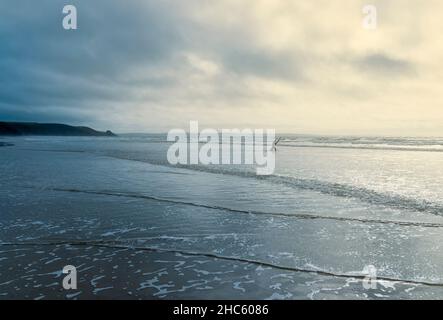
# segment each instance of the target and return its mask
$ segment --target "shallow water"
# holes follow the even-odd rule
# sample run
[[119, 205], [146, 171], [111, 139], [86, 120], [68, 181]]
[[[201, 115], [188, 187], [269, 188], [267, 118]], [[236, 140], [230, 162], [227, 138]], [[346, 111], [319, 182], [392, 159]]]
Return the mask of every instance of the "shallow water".
[[[99, 298], [157, 299], [162, 298], [229, 298], [288, 299], [443, 298], [443, 189], [439, 184], [443, 179], [443, 154], [439, 151], [442, 139], [340, 138], [288, 136], [283, 139], [277, 151], [276, 170], [273, 176], [256, 176], [252, 167], [238, 166], [209, 166], [171, 167], [166, 160], [167, 144], [162, 135], [129, 135], [115, 138], [78, 138], [34, 137], [6, 139], [15, 145], [0, 149], [0, 298], [61, 298], [76, 299]], [[62, 290], [62, 267], [69, 264], [78, 266], [79, 288], [74, 292]], [[362, 269], [370, 265], [377, 267], [377, 289], [364, 289]]]

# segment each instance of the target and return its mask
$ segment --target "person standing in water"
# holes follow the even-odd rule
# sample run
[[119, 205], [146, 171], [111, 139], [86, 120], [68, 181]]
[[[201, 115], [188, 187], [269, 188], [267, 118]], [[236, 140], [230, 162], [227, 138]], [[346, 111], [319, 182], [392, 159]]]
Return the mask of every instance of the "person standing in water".
[[276, 147], [279, 142], [281, 139], [281, 137], [277, 137], [273, 142], [272, 146], [272, 150], [275, 151], [277, 151], [277, 148]]

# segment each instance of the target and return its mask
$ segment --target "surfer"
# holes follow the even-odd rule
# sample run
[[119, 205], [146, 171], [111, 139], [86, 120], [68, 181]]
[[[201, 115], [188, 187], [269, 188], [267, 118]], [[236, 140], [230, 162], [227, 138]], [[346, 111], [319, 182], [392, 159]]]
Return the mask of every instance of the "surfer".
[[281, 137], [277, 137], [274, 141], [272, 145], [272, 149], [273, 151], [277, 151], [277, 148], [276, 147], [279, 142], [281, 139]]

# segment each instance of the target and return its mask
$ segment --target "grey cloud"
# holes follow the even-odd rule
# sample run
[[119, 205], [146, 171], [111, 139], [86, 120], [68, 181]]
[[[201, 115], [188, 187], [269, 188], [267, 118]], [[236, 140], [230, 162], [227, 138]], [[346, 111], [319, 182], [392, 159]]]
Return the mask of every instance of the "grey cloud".
[[[67, 31], [62, 28], [62, 9], [65, 3], [61, 1], [20, 1], [20, 6], [12, 1], [7, 1], [0, 4], [1, 17], [0, 22], [0, 67], [2, 71], [0, 75], [0, 117], [12, 117], [11, 111], [5, 111], [6, 106], [14, 107], [28, 106], [27, 114], [38, 113], [49, 105], [70, 105], [77, 108], [89, 107], [94, 99], [106, 99], [112, 101], [128, 98], [133, 89], [132, 73], [140, 68], [148, 70], [150, 66], [156, 67], [169, 62], [177, 50], [184, 46], [181, 35], [175, 25], [180, 23], [180, 18], [161, 4], [153, 1], [119, 1], [115, 0], [77, 1], [69, 2], [77, 7], [79, 30]], [[165, 80], [147, 73], [138, 81], [153, 86], [165, 85]], [[17, 118], [21, 118], [23, 113], [17, 111]]]
[[[62, 9], [66, 2], [59, 0], [22, 0], [18, 2], [10, 0], [0, 2], [0, 119], [11, 120], [74, 121], [79, 124], [85, 115], [96, 116], [105, 113], [103, 106], [142, 104], [149, 108], [150, 103], [157, 105], [191, 105], [195, 102], [210, 107], [212, 99], [236, 100], [253, 99], [258, 93], [249, 91], [242, 80], [246, 75], [288, 81], [297, 81], [303, 79], [300, 56], [291, 52], [275, 52], [256, 45], [252, 40], [245, 42], [242, 34], [227, 34], [217, 42], [212, 30], [205, 30], [191, 20], [181, 6], [192, 5], [178, 1], [130, 0], [72, 0], [68, 2], [78, 8], [78, 30], [65, 31], [62, 27]], [[208, 92], [191, 91], [195, 88], [187, 82], [189, 69], [182, 53], [194, 53], [200, 56], [207, 56], [222, 66], [223, 74], [213, 79]], [[230, 73], [238, 75], [235, 84], [228, 84]], [[122, 112], [131, 112], [131, 110], [122, 108]]]
[[366, 72], [370, 72], [374, 74], [385, 75], [392, 75], [411, 74], [414, 70], [413, 64], [409, 61], [395, 58], [383, 53], [378, 53], [374, 54], [370, 54], [360, 58], [354, 60], [353, 62], [356, 67], [361, 70]]
[[224, 66], [236, 73], [243, 74], [255, 75], [260, 77], [281, 79], [290, 81], [301, 80], [304, 76], [301, 68], [296, 60], [299, 56], [292, 53], [273, 52], [258, 48], [255, 50], [245, 48], [241, 51], [232, 50], [223, 57], [224, 61]]

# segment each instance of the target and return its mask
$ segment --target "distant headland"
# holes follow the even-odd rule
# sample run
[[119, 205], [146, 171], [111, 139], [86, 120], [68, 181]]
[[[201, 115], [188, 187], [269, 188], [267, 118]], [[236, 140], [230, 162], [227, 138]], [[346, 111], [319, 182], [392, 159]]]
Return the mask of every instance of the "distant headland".
[[64, 124], [52, 123], [45, 123], [23, 122], [0, 122], [0, 135], [15, 136], [31, 135], [56, 136], [93, 136], [112, 137], [116, 136], [113, 132], [109, 131], [104, 132], [95, 130], [91, 128], [82, 126], [72, 126]]

